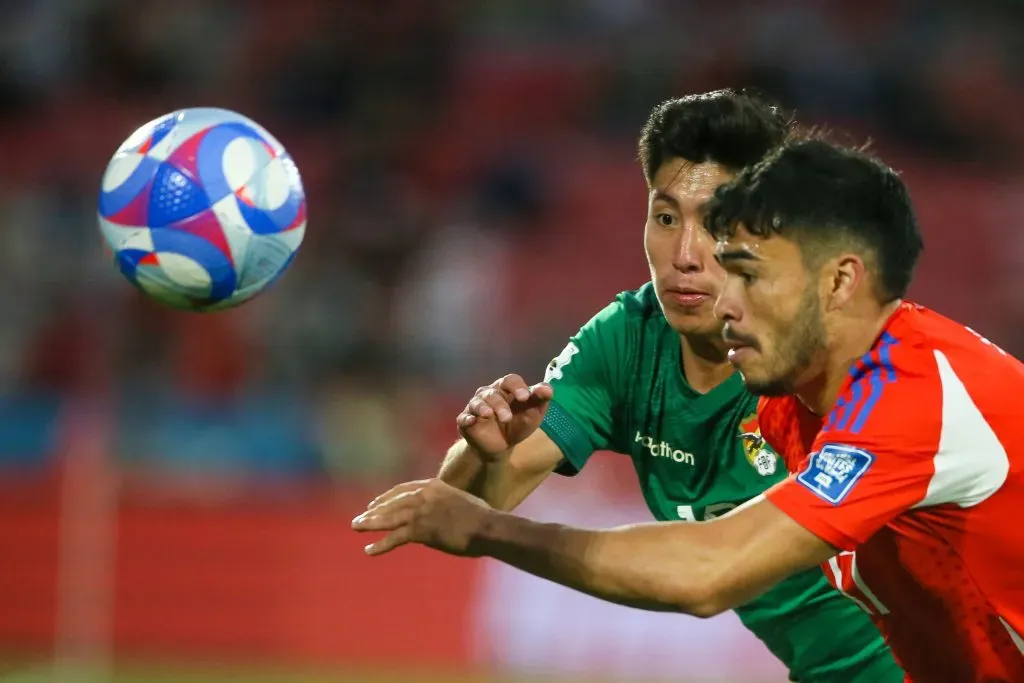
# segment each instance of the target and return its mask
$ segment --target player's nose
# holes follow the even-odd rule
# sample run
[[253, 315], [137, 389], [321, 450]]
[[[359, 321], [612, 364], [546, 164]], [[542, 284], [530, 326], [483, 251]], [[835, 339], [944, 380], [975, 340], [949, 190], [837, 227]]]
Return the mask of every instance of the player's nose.
[[702, 229], [697, 229], [688, 221], [686, 226], [680, 231], [674, 250], [673, 267], [683, 272], [702, 272], [708, 259], [713, 257], [712, 245]]
[[742, 316], [742, 311], [739, 300], [734, 288], [730, 283], [731, 278], [727, 278], [725, 284], [720, 291], [715, 303], [713, 310], [714, 316], [719, 319], [727, 322], [740, 320]]

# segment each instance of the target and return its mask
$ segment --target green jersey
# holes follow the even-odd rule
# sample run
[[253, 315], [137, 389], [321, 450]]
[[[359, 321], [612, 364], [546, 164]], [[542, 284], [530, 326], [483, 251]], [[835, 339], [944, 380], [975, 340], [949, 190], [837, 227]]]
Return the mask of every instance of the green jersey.
[[[541, 428], [560, 448], [565, 459], [558, 472], [571, 475], [580, 470], [595, 451], [611, 450], [631, 457], [647, 506], [658, 520], [704, 521], [719, 516], [761, 493], [788, 475], [783, 464], [761, 439], [757, 424], [757, 398], [745, 390], [738, 373], [703, 395], [688, 385], [683, 372], [680, 337], [665, 320], [651, 283], [637, 290], [623, 293], [579, 330], [548, 368], [544, 379], [554, 387], [554, 397]], [[793, 678], [802, 682], [903, 681], [903, 674], [866, 613], [832, 587], [816, 567], [785, 580], [764, 595], [735, 610], [741, 620], [789, 669]]]

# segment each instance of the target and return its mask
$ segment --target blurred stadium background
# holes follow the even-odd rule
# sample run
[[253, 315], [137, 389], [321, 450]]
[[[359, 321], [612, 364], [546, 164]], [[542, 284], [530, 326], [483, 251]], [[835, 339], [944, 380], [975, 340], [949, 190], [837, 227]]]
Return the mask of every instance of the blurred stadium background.
[[[801, 119], [849, 129], [905, 172], [926, 229], [927, 251], [913, 292], [918, 300], [965, 321], [1019, 356], [1024, 350], [1024, 194], [1020, 191], [1024, 163], [1024, 5], [1014, 0], [718, 0], [433, 1], [429, 0], [34, 0], [0, 4], [0, 487], [0, 680], [129, 682], [282, 681], [705, 681], [782, 682], [781, 667], [728, 615], [707, 622], [612, 607], [486, 562], [458, 561], [415, 549], [370, 562], [347, 523], [372, 493], [400, 479], [431, 474], [455, 434], [453, 417], [476, 385], [511, 370], [536, 377], [572, 332], [616, 292], [644, 281], [641, 228], [645, 197], [633, 142], [651, 106], [668, 97], [726, 86], [757, 85], [797, 109]], [[93, 216], [100, 173], [113, 150], [138, 124], [175, 108], [199, 105], [227, 106], [254, 117], [284, 142], [301, 168], [311, 204], [307, 240], [292, 271], [270, 292], [240, 310], [208, 316], [178, 314], [141, 299], [116, 273], [102, 252]], [[573, 482], [550, 481], [527, 504], [528, 515], [596, 526], [647, 518], [627, 463], [608, 455]]]

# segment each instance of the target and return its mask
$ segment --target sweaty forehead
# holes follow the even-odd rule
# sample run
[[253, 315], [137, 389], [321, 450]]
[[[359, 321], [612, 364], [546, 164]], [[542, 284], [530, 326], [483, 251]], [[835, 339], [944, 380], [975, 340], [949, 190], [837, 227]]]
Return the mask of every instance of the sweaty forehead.
[[697, 164], [678, 158], [674, 158], [667, 161], [659, 168], [652, 182], [652, 191], [668, 195], [682, 204], [701, 204], [707, 201], [718, 187], [732, 179], [733, 175], [720, 165], [713, 162], [705, 162]]
[[797, 243], [778, 235], [763, 236], [751, 234], [742, 225], [737, 227], [733, 235], [718, 240], [715, 249], [716, 256], [720, 258], [753, 261], [784, 261], [790, 259], [800, 259], [800, 251]]

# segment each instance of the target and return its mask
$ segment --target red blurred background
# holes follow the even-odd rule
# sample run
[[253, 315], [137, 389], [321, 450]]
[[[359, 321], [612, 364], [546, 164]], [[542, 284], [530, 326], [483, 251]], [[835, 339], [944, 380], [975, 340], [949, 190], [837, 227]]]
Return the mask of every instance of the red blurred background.
[[[411, 550], [370, 562], [347, 521], [379, 487], [432, 472], [455, 434], [453, 417], [475, 387], [511, 370], [535, 377], [571, 334], [618, 291], [638, 286], [647, 275], [640, 246], [645, 187], [635, 159], [635, 139], [652, 106], [669, 97], [727, 86], [758, 86], [794, 108], [802, 120], [848, 130], [904, 173], [920, 213], [927, 246], [912, 295], [1021, 355], [1022, 222], [1024, 18], [1015, 2], [908, 0], [757, 1], [577, 0], [554, 2], [390, 0], [216, 0], [39, 0], [0, 4], [0, 311], [0, 656], [25, 676], [52, 661], [202, 663], [322, 669], [362, 681], [374, 670], [407, 681], [416, 672], [606, 677], [784, 681], [778, 666], [730, 615], [708, 622], [610, 607], [494, 565]], [[284, 143], [302, 172], [310, 204], [307, 239], [293, 268], [272, 290], [239, 310], [192, 316], [160, 308], [128, 287], [103, 253], [93, 217], [100, 175], [111, 153], [136, 126], [167, 111], [188, 106], [223, 106], [251, 115]], [[527, 514], [597, 526], [646, 518], [629, 465], [608, 454], [576, 481], [549, 481], [527, 505]]]

